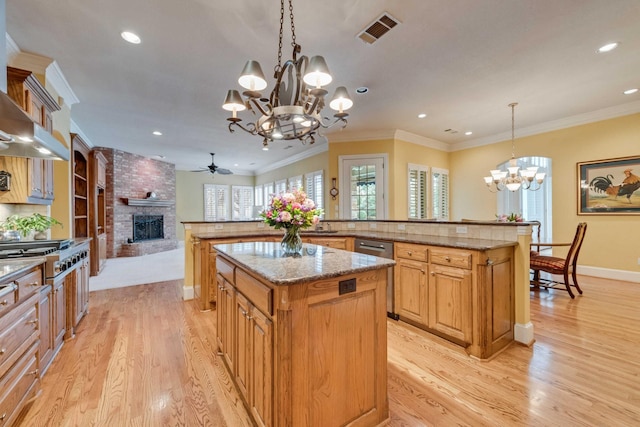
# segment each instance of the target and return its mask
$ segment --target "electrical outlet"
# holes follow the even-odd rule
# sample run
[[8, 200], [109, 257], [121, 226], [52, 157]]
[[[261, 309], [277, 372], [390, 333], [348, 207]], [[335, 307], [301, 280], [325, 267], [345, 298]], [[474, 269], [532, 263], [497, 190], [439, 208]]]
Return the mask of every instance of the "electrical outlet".
[[405, 224], [398, 224], [397, 228], [398, 230], [402, 230], [402, 231], [406, 229]]
[[354, 229], [355, 227], [355, 223], [348, 223], [347, 226], [348, 229]]
[[375, 229], [377, 228], [377, 224], [375, 222], [371, 222], [370, 224], [369, 222], [369, 228], [371, 229]]
[[465, 226], [457, 226], [456, 229], [456, 233], [461, 234], [466, 234], [467, 232], [467, 227]]
[[215, 224], [214, 229], [219, 230], [220, 230], [224, 228], [223, 224]]

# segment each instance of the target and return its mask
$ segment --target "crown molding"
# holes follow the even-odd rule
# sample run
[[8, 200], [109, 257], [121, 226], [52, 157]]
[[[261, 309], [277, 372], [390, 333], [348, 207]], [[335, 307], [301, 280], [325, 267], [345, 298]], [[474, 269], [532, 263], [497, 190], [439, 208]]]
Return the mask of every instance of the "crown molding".
[[19, 51], [18, 53], [14, 55], [9, 63], [9, 65], [13, 67], [30, 71], [34, 73], [44, 75], [46, 78], [46, 68], [53, 62], [52, 58]]
[[361, 141], [381, 140], [388, 139], [395, 139], [395, 130], [375, 130], [377, 131], [359, 132], [339, 132], [327, 135], [326, 136], [330, 143], [337, 143]]
[[84, 132], [80, 129], [76, 122], [71, 117], [70, 122], [70, 132], [78, 134], [89, 147], [91, 148], [95, 147], [95, 146]]
[[395, 131], [394, 139], [397, 139], [419, 145], [447, 152], [450, 151], [450, 144], [437, 140], [431, 138], [425, 137], [405, 131], [399, 129]]
[[72, 89], [61, 70], [57, 62], [55, 60], [46, 68], [46, 78], [66, 104], [69, 106], [80, 102], [78, 98]]
[[297, 154], [290, 156], [284, 160], [271, 164], [264, 168], [256, 170], [253, 175], [263, 174], [294, 163], [321, 153], [328, 151], [328, 142], [320, 145], [314, 145], [313, 147], [303, 151]]
[[[632, 114], [640, 113], [640, 101], [635, 101], [590, 112], [551, 121], [523, 128], [517, 129], [518, 138], [564, 129]], [[511, 131], [509, 131], [490, 136], [462, 142], [450, 144], [450, 151], [459, 151], [467, 149], [496, 143], [511, 139]]]

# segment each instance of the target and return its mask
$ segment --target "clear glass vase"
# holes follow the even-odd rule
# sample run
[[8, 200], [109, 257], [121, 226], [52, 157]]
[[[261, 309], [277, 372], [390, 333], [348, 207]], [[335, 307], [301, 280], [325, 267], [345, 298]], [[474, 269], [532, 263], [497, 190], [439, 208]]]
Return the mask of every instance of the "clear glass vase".
[[302, 250], [302, 240], [300, 235], [300, 231], [298, 227], [288, 227], [290, 228], [285, 228], [285, 232], [281, 242], [282, 251], [286, 254], [301, 254]]

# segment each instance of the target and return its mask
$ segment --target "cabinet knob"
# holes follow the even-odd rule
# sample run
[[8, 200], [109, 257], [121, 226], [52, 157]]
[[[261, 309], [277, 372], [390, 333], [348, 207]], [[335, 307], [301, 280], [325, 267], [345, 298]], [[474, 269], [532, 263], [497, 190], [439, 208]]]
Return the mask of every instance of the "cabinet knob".
[[1, 348], [0, 351], [0, 355], [3, 355], [6, 351], [6, 349], [5, 348]]
[[408, 251], [408, 255], [411, 256], [412, 256], [412, 251]]
[[38, 321], [37, 319], [34, 319], [27, 322], [29, 324], [37, 325]]
[[487, 259], [486, 264], [487, 265], [492, 265], [494, 264], [493, 260], [489, 259]]
[[422, 274], [425, 274], [425, 270], [422, 269], [420, 270]]
[[435, 276], [435, 272], [432, 271], [430, 274], [431, 276]]
[[38, 287], [41, 285], [37, 282], [34, 282], [28, 285], [29, 286], [34, 287]]
[[8, 301], [6, 300], [2, 300], [4, 301], [0, 301], [0, 305], [4, 306], [8, 305]]
[[446, 258], [445, 256], [445, 260], [448, 262], [451, 262], [451, 258], [447, 256]]
[[1, 415], [0, 416], [0, 421], [4, 421], [6, 417], [7, 413], [6, 415], [6, 412]]
[[27, 373], [30, 375], [32, 375], [37, 376], [39, 371], [37, 370], [39, 369], [36, 369]]

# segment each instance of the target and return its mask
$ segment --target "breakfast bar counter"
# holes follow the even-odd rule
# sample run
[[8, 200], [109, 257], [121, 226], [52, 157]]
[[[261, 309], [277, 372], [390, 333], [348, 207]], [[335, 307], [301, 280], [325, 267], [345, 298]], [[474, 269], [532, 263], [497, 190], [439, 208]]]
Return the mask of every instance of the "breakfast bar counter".
[[377, 426], [388, 420], [387, 380], [386, 301], [387, 270], [395, 261], [327, 247], [305, 244], [300, 255], [285, 256], [278, 242], [246, 242], [216, 245], [217, 297], [217, 344], [244, 402], [257, 425], [294, 426], [322, 425], [327, 426]]

